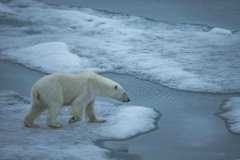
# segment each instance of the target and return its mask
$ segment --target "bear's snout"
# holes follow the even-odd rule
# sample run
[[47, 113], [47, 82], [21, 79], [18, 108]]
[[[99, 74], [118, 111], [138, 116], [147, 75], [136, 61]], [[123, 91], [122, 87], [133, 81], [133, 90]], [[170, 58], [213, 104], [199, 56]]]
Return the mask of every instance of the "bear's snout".
[[121, 98], [122, 102], [129, 102], [130, 100], [127, 94], [125, 92], [123, 93]]

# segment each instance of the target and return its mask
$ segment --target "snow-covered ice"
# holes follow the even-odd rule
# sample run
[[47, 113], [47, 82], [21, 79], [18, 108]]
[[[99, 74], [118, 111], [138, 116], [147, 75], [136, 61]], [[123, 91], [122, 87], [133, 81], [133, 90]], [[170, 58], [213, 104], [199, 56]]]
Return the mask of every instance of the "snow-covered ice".
[[[70, 52], [68, 47], [65, 43], [61, 42], [50, 42], [48, 43], [42, 43], [28, 47], [19, 49], [19, 50], [11, 52], [6, 52], [5, 54], [9, 56], [12, 59], [18, 62], [22, 62], [26, 65], [33, 66], [42, 70], [46, 72], [74, 72], [74, 71], [78, 72], [81, 70], [85, 70], [83, 69], [88, 68], [89, 64], [88, 60], [86, 58], [82, 58]], [[16, 51], [19, 54], [15, 54]]]
[[[15, 18], [18, 25], [9, 24], [0, 26], [0, 50], [6, 57], [33, 68], [39, 68], [48, 72], [57, 71], [74, 72], [84, 69], [93, 69], [99, 71], [108, 71], [120, 73], [128, 73], [144, 79], [155, 81], [174, 88], [196, 91], [221, 92], [240, 92], [240, 69], [238, 65], [240, 62], [240, 32], [233, 32], [224, 28], [182, 24], [169, 24], [134, 16], [130, 16], [83, 8], [55, 7], [29, 0], [13, 0], [9, 2], [8, 7], [18, 14]], [[44, 56], [49, 55], [49, 60], [55, 57], [59, 54], [56, 52], [61, 52], [61, 60], [66, 59], [60, 62], [48, 60], [46, 65]], [[42, 44], [55, 44], [57, 43], [64, 47], [49, 47], [49, 51], [44, 48]], [[36, 61], [40, 56], [43, 60]], [[48, 53], [54, 54], [51, 57]], [[63, 48], [63, 52], [59, 51]]]
[[104, 101], [98, 100], [96, 104], [96, 110], [98, 115], [107, 119], [107, 122], [102, 124], [94, 124], [83, 121], [70, 125], [67, 123], [69, 116], [69, 109], [65, 108], [59, 117], [64, 126], [62, 129], [51, 129], [47, 127], [45, 123], [46, 119], [46, 114], [41, 115], [41, 116], [37, 121], [41, 128], [27, 128], [23, 127], [23, 118], [30, 108], [29, 99], [22, 97], [15, 92], [5, 91], [1, 91], [0, 94], [0, 151], [1, 159], [17, 160], [22, 159], [27, 160], [33, 159], [40, 160], [55, 159], [59, 160], [68, 159], [95, 160], [109, 159], [106, 155], [109, 151], [100, 147], [96, 146], [94, 142], [99, 139], [121, 139], [136, 135], [150, 130], [154, 128], [154, 124], [158, 115], [153, 109], [140, 106], [125, 106]]
[[227, 124], [227, 125], [232, 132], [240, 134], [240, 97], [232, 97], [234, 98], [230, 98], [222, 107], [223, 113], [220, 114], [221, 117], [224, 118]]
[[[130, 107], [126, 107], [120, 108], [117, 114], [109, 117], [108, 120], [110, 122], [114, 122], [107, 126], [108, 127], [103, 127], [102, 132], [105, 137], [111, 137], [114, 135], [115, 138], [123, 139], [123, 138], [136, 135], [136, 133], [141, 133], [142, 131], [140, 130], [147, 131], [153, 129], [155, 125], [154, 124], [156, 116], [157, 118], [157, 113], [153, 110], [148, 109], [150, 108], [144, 108], [137, 106], [132, 106]], [[146, 126], [144, 130], [142, 126]], [[146, 117], [144, 118], [141, 117]]]

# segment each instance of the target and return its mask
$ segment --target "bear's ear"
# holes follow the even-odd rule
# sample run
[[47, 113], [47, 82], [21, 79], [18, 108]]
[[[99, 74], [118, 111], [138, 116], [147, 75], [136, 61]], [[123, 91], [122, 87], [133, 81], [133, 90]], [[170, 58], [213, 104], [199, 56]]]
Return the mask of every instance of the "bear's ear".
[[117, 90], [118, 88], [117, 84], [116, 86], [115, 84], [114, 89]]

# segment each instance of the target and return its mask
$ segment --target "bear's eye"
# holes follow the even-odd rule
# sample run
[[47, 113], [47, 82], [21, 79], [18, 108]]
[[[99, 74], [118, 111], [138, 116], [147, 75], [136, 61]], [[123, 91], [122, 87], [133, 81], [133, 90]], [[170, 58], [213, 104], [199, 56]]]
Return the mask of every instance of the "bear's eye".
[[116, 86], [115, 84], [114, 89], [117, 90], [118, 88], [117, 84]]

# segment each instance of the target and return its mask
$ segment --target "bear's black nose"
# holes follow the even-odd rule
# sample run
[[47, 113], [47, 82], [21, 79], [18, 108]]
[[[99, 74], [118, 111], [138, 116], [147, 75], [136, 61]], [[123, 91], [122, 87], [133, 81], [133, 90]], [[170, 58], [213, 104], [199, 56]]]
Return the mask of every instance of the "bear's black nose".
[[127, 94], [125, 93], [123, 93], [122, 97], [122, 101], [125, 102], [129, 102], [130, 100]]
[[129, 102], [130, 101], [129, 97], [128, 99], [124, 99], [123, 102]]

